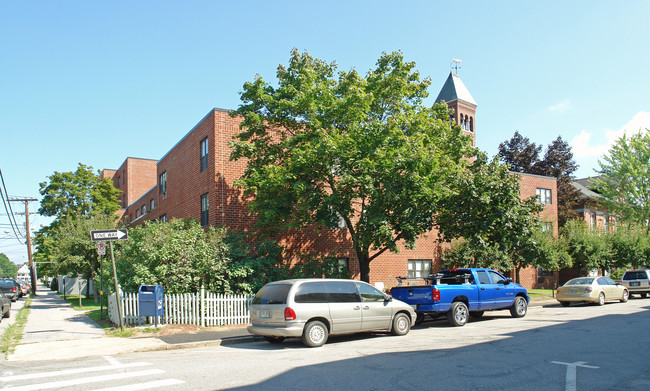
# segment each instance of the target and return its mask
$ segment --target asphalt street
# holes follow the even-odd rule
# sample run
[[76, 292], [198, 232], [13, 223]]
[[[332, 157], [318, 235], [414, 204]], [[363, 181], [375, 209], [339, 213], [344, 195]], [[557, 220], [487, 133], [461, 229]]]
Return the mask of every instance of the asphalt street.
[[513, 319], [507, 311], [488, 313], [484, 318], [461, 327], [450, 327], [445, 320], [427, 322], [417, 326], [406, 336], [399, 337], [382, 334], [363, 334], [332, 337], [322, 348], [305, 348], [297, 338], [275, 345], [258, 340], [237, 344], [176, 350], [96, 356], [79, 360], [50, 361], [44, 356], [41, 362], [4, 362], [0, 375], [0, 387], [16, 390], [45, 389], [86, 390], [109, 389], [132, 390], [143, 389], [184, 390], [332, 390], [345, 389], [368, 390], [418, 389], [435, 390], [649, 390], [650, 382], [645, 356], [650, 347], [646, 329], [650, 321], [650, 299], [635, 299], [623, 303], [610, 302], [604, 306], [578, 305], [566, 308], [559, 306], [530, 308], [527, 316], [521, 319]]

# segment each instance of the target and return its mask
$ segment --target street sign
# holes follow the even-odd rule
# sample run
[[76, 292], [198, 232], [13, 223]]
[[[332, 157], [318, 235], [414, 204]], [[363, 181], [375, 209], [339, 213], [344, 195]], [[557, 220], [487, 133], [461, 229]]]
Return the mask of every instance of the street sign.
[[98, 242], [97, 245], [97, 249], [98, 255], [105, 255], [106, 253], [106, 246], [105, 242]]
[[112, 230], [100, 230], [90, 231], [92, 241], [107, 241], [124, 240], [128, 239], [127, 229], [114, 229]]

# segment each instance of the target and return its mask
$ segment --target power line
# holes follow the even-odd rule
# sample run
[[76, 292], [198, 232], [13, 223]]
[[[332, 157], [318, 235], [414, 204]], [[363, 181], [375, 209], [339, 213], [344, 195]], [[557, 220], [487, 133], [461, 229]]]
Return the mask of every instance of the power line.
[[[10, 224], [12, 225], [12, 229], [18, 240], [21, 240], [20, 235], [24, 240], [25, 236], [20, 231], [18, 223], [16, 222], [15, 215], [12, 209], [9, 197], [3, 175], [0, 168], [0, 179], [2, 186], [0, 190], [0, 196], [2, 197], [3, 203], [7, 212], [9, 219]], [[4, 195], [2, 191], [2, 190], [4, 190]], [[6, 199], [4, 198], [6, 194]]]

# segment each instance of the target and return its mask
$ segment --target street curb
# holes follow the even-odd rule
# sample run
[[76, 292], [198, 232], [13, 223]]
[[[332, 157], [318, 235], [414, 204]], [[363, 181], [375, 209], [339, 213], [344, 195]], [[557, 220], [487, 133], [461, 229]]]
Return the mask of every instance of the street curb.
[[259, 336], [243, 336], [241, 337], [234, 337], [223, 339], [204, 341], [187, 342], [174, 344], [169, 344], [161, 346], [148, 347], [135, 350], [135, 352], [143, 352], [160, 351], [175, 350], [196, 348], [203, 347], [213, 347], [231, 345], [252, 342], [263, 339]]

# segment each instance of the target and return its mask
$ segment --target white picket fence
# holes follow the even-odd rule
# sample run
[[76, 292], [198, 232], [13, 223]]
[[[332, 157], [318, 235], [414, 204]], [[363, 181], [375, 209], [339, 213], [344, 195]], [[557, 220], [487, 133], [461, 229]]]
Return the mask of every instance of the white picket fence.
[[[243, 324], [250, 323], [250, 314], [249, 309], [253, 296], [245, 295], [226, 295], [207, 292], [202, 288], [200, 292], [179, 294], [164, 294], [164, 316], [158, 320], [158, 324], [192, 324], [203, 327]], [[153, 318], [142, 317], [139, 323], [139, 304], [138, 293], [128, 293], [122, 292], [121, 297], [122, 311], [124, 324], [155, 323]], [[109, 317], [113, 323], [120, 324], [115, 307], [115, 294], [112, 294], [109, 300]], [[110, 310], [112, 306], [114, 311]]]

